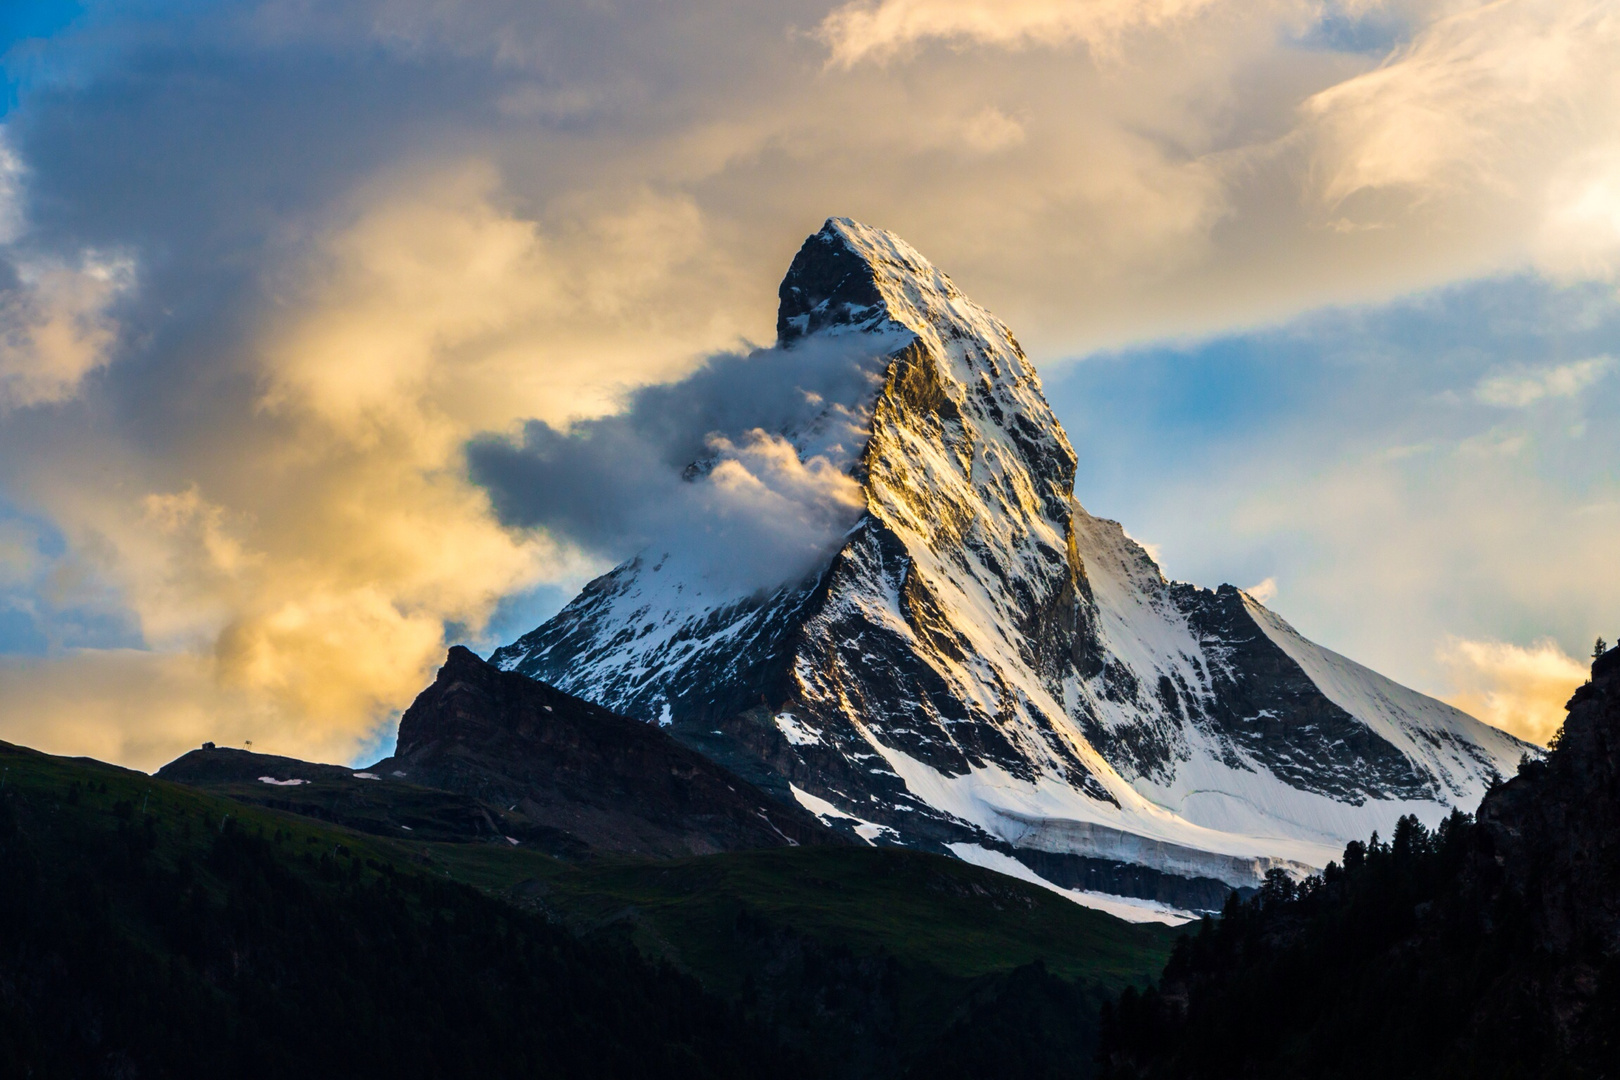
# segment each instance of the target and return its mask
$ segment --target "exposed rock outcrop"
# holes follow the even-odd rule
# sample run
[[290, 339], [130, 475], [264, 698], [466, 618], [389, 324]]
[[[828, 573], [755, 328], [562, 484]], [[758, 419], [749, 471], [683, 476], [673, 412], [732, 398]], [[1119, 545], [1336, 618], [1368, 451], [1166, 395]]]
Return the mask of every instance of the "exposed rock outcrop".
[[569, 834], [593, 851], [669, 856], [839, 841], [839, 837], [805, 810], [778, 802], [702, 755], [678, 743], [657, 727], [631, 720], [546, 685], [499, 670], [460, 646], [452, 648], [434, 683], [422, 692], [401, 719], [397, 751], [369, 771], [461, 794], [522, 813], [526, 819]]

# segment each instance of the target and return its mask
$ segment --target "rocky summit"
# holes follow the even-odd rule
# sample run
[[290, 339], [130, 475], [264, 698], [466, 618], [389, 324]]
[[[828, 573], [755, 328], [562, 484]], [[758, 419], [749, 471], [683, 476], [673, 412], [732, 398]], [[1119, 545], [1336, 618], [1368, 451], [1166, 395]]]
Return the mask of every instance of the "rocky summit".
[[[1197, 911], [1279, 866], [1295, 874], [1326, 864], [1346, 843], [1409, 813], [1433, 824], [1455, 807], [1470, 808], [1533, 747], [1308, 641], [1246, 592], [1171, 582], [1119, 523], [1090, 516], [1073, 495], [1077, 454], [1044, 397], [1037, 374], [1009, 329], [897, 236], [837, 217], [804, 242], [781, 285], [777, 345], [755, 358], [761, 364], [813, 347], [841, 357], [865, 349], [877, 374], [865, 391], [782, 435], [806, 458], [824, 452], [828, 422], [855, 423], [864, 443], [834, 461], [861, 489], [859, 516], [808, 577], [763, 589], [729, 589], [657, 543], [591, 583], [553, 619], [492, 655], [492, 662], [651, 724], [831, 825], [873, 842], [922, 846], [1078, 891]], [[693, 462], [687, 482], [708, 483], [706, 462]]]

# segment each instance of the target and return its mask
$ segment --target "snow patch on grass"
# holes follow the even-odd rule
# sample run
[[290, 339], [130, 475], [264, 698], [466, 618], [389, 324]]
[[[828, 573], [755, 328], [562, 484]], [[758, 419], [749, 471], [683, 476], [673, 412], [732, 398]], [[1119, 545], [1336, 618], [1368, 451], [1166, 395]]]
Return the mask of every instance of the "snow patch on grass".
[[946, 846], [965, 862], [1040, 886], [1080, 905], [1098, 910], [1131, 923], [1154, 922], [1172, 926], [1178, 926], [1198, 919], [1196, 914], [1150, 900], [1081, 890], [1065, 889], [1043, 878], [1013, 857], [978, 845], [966, 843], [953, 843]]
[[795, 798], [800, 804], [827, 824], [831, 824], [830, 819], [841, 819], [855, 822], [854, 832], [868, 843], [875, 845], [875, 841], [886, 834], [893, 838], [898, 838], [897, 831], [888, 826], [868, 821], [857, 816], [840, 810], [829, 802], [802, 790], [796, 786], [790, 784], [790, 789]]

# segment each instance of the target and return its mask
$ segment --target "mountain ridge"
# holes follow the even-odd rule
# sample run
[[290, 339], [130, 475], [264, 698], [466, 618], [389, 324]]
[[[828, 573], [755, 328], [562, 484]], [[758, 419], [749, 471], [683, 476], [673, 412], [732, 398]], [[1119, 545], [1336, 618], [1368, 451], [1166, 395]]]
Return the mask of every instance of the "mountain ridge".
[[395, 752], [361, 770], [212, 746], [189, 752], [156, 772], [160, 779], [387, 837], [428, 842], [482, 842], [525, 847], [570, 860], [609, 855], [673, 858], [722, 852], [850, 841], [791, 800], [777, 800], [653, 726], [629, 719], [533, 680], [500, 671], [463, 646], [453, 646], [432, 682], [404, 712]]
[[799, 805], [774, 801], [706, 757], [668, 738], [664, 733], [541, 683], [502, 672], [462, 646], [452, 647], [433, 684], [421, 692], [402, 718], [396, 752], [371, 767], [373, 771], [502, 805], [509, 803], [532, 819], [576, 837], [591, 849], [664, 857], [842, 841]]
[[[852, 821], [868, 840], [914, 844], [986, 861], [1039, 851], [1043, 866], [1079, 858], [1090, 878], [1106, 862], [1252, 887], [1276, 866], [1301, 874], [1334, 856], [1343, 842], [1409, 811], [1436, 821], [1454, 806], [1473, 802], [1532, 747], [1308, 642], [1244, 592], [1172, 583], [1118, 524], [1089, 515], [1072, 495], [1077, 455], [1043, 396], [1038, 375], [1009, 329], [900, 238], [845, 219], [832, 219], [802, 246], [779, 289], [778, 346], [757, 356], [760, 364], [814, 342], [869, 352], [876, 372], [869, 397], [835, 404], [865, 425], [858, 453], [841, 444], [826, 458], [859, 484], [865, 508], [811, 577], [761, 591], [728, 595], [657, 544], [593, 582], [552, 620], [492, 654], [491, 661], [655, 723], [779, 797], [790, 796], [828, 820]], [[805, 458], [825, 450], [814, 421], [782, 433]]]

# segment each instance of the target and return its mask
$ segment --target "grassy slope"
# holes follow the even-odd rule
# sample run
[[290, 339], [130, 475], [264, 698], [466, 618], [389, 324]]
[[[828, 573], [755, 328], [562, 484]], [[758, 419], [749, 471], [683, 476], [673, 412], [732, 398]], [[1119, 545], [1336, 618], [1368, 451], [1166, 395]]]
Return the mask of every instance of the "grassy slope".
[[1175, 934], [1158, 925], [1132, 925], [1076, 905], [1048, 891], [939, 856], [896, 849], [823, 847], [753, 852], [652, 864], [608, 862], [581, 869], [559, 868], [542, 877], [544, 899], [557, 908], [597, 920], [630, 919], [662, 936], [688, 964], [723, 991], [735, 990], [743, 974], [710, 946], [740, 911], [863, 951], [886, 950], [903, 963], [934, 968], [954, 978], [975, 978], [1042, 959], [1053, 973], [1068, 978], [1088, 978], [1117, 990], [1160, 968]]
[[646, 955], [671, 961], [809, 1053], [839, 1047], [829, 1066], [847, 1074], [889, 1074], [933, 1045], [956, 1023], [953, 1037], [962, 1042], [964, 1024], [1005, 997], [1013, 971], [1035, 961], [1079, 991], [1073, 1000], [1052, 998], [1054, 981], [1033, 982], [1042, 1003], [1001, 1006], [1003, 1010], [1075, 1013], [1076, 1054], [1086, 1054], [1099, 1000], [1127, 984], [1145, 985], [1158, 975], [1176, 934], [1160, 926], [1131, 926], [1027, 884], [945, 858], [902, 850], [846, 847], [797, 848], [656, 862], [615, 859], [576, 864], [505, 844], [430, 843], [363, 834], [273, 809], [248, 805], [89, 760], [56, 758], [0, 744], [0, 783], [70, 829], [110, 829], [116, 804], [155, 822], [153, 858], [171, 864], [196, 854], [230, 817], [241, 827], [283, 836], [281, 849], [297, 856], [337, 855], [351, 863], [369, 860], [461, 882], [524, 907], [541, 909], [589, 936], [628, 938]]
[[[1095, 1017], [1103, 999], [1130, 985], [1145, 985], [1160, 971], [1176, 933], [1159, 925], [1130, 925], [1032, 886], [941, 856], [896, 849], [821, 847], [764, 851], [657, 863], [607, 862], [581, 868], [554, 866], [513, 892], [532, 897], [581, 926], [626, 931], [644, 954], [666, 958], [762, 1020], [799, 1047], [848, 1046], [851, 1067], [883, 1074], [901, 1062], [914, 1061], [956, 1026], [973, 1026], [979, 998], [1006, 1011], [1051, 1010], [1073, 1018], [1052, 1047], [1053, 1058], [1081, 1058], [1077, 1071], [1085, 1075], [1092, 1051]], [[1048, 979], [1008, 982], [1014, 971], [1036, 962], [1070, 986]], [[1036, 1034], [1017, 1029], [1007, 1037], [1024, 1042]], [[959, 1039], [982, 1044], [982, 1037], [958, 1031]]]
[[521, 1077], [756, 1077], [767, 1064], [788, 1076], [804, 1074], [771, 1036], [683, 976], [655, 967], [613, 942], [589, 941], [453, 880], [439, 867], [400, 871], [417, 853], [272, 812], [246, 807], [98, 763], [52, 758], [0, 744], [0, 1075], [51, 1077], [387, 1077], [391, 1080]]

